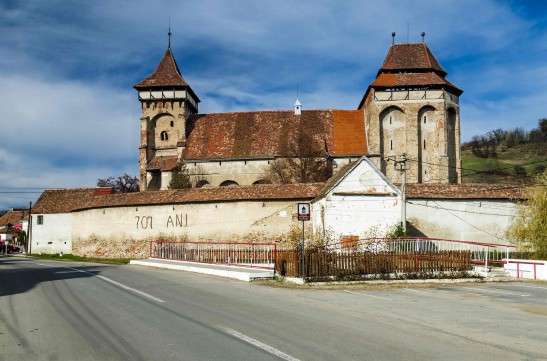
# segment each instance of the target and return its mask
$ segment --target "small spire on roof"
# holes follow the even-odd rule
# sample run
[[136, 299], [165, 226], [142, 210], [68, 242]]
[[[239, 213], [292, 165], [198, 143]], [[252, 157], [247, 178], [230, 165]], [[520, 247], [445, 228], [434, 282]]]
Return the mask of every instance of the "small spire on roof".
[[392, 34], [392, 45], [394, 45], [394, 41], [396, 33], [394, 32], [392, 32], [391, 36]]
[[302, 104], [300, 102], [298, 98], [297, 98], [294, 105], [294, 114], [297, 115], [301, 115], [301, 108]]
[[422, 39], [422, 43], [425, 43], [425, 32], [421, 32]]
[[301, 115], [301, 108], [302, 104], [300, 102], [298, 98], [299, 92], [298, 83], [297, 86], [297, 96], [296, 100], [294, 104], [294, 114], [297, 115]]
[[171, 32], [170, 29], [170, 17], [169, 19], [169, 24], [168, 39], [168, 49], [170, 49]]

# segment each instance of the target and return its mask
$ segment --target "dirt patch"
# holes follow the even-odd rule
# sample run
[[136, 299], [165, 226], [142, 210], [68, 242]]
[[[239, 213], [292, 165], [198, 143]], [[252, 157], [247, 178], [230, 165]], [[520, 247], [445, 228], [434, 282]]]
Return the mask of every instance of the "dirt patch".
[[547, 306], [525, 306], [520, 308], [522, 309], [522, 310], [529, 313], [545, 316], [547, 316]]

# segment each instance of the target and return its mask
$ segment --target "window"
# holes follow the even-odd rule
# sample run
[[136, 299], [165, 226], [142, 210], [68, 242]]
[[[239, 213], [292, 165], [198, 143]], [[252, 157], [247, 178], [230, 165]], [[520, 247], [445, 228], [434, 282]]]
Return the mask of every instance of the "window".
[[161, 140], [164, 141], [168, 140], [168, 133], [166, 131], [162, 131], [160, 135]]
[[393, 140], [390, 140], [390, 147], [392, 151], [393, 149]]
[[427, 117], [428, 116], [424, 115], [423, 120], [424, 120], [424, 124], [428, 123], [427, 122]]
[[40, 215], [38, 216], [37, 217], [37, 224], [39, 225], [43, 225], [43, 217], [44, 216]]
[[392, 116], [390, 116], [389, 119], [389, 123], [392, 124]]
[[423, 144], [423, 148], [425, 151], [426, 147], [426, 142], [424, 138]]
[[173, 127], [174, 127], [174, 121], [170, 121], [170, 126]]

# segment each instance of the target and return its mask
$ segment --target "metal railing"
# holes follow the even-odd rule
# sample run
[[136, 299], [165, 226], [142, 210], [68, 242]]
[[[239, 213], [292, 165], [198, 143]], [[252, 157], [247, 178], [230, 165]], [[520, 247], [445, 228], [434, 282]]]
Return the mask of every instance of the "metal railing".
[[150, 244], [150, 258], [195, 262], [241, 266], [255, 268], [274, 269], [275, 261], [277, 254], [277, 248], [275, 243], [251, 243], [229, 242], [175, 242], [153, 241]]
[[341, 243], [330, 246], [331, 248], [362, 250], [377, 252], [385, 251], [398, 253], [417, 252], [450, 251], [471, 251], [471, 264], [488, 266], [493, 263], [502, 264], [504, 263], [503, 259], [509, 258], [512, 253], [516, 252], [516, 247], [512, 245], [487, 243], [459, 240], [454, 240], [434, 238], [408, 237], [403, 238], [361, 238], [355, 243]]

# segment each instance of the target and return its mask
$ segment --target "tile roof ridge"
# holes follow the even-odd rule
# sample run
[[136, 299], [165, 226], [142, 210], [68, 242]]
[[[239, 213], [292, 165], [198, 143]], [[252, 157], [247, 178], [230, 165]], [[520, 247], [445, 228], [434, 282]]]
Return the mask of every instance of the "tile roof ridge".
[[[203, 113], [199, 113], [192, 116], [220, 115], [235, 114], [268, 113], [294, 113], [294, 110], [287, 110], [251, 110], [241, 111], [225, 112]], [[302, 110], [302, 112], [322, 112], [343, 111], [352, 111], [355, 109], [337, 109], [329, 108], [327, 109], [310, 109]]]

